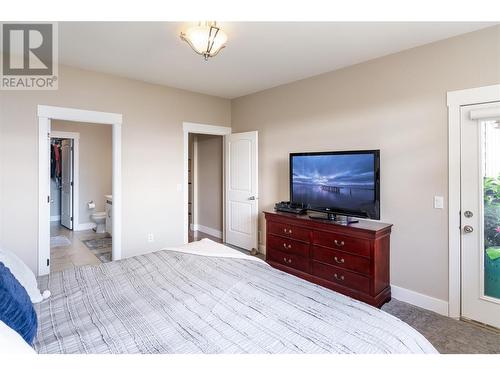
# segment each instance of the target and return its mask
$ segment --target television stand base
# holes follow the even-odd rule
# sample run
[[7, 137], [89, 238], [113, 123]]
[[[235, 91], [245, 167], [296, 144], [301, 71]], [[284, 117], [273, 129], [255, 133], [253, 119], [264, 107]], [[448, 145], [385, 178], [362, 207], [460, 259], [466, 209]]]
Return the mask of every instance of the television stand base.
[[348, 216], [343, 215], [339, 215], [334, 213], [327, 212], [329, 213], [317, 215], [309, 215], [309, 218], [313, 219], [318, 220], [332, 221], [336, 223], [341, 224], [347, 225], [360, 222], [358, 221], [360, 220], [353, 219]]

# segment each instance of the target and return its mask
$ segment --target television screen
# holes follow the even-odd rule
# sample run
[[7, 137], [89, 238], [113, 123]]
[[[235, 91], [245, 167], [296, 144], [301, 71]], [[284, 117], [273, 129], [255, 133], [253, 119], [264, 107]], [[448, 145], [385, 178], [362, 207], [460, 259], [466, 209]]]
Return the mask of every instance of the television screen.
[[290, 198], [292, 202], [302, 204], [312, 209], [353, 216], [364, 217], [375, 219], [380, 219], [379, 189], [379, 150], [373, 151], [360, 151], [313, 153], [290, 154]]

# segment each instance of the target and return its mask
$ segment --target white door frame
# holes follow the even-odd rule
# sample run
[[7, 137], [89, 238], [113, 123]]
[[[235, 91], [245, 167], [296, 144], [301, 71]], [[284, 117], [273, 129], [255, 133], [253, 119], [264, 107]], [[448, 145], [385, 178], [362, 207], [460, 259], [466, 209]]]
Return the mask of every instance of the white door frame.
[[38, 190], [39, 201], [38, 220], [38, 275], [44, 275], [50, 273], [50, 267], [47, 261], [50, 257], [50, 199], [50, 180], [49, 173], [50, 159], [46, 141], [50, 139], [50, 120], [63, 120], [108, 125], [112, 125], [112, 168], [113, 222], [112, 260], [119, 260], [122, 256], [122, 197], [121, 136], [122, 114], [111, 113], [42, 105], [37, 106], [39, 138], [39, 152], [38, 161], [39, 167]]
[[461, 314], [461, 227], [461, 160], [461, 120], [460, 122], [461, 115], [460, 110], [462, 106], [469, 105], [500, 101], [500, 85], [492, 85], [483, 87], [447, 92], [448, 118], [448, 235], [449, 257], [449, 293], [448, 316], [455, 318], [460, 318]]
[[[188, 171], [189, 147], [189, 134], [200, 134], [226, 136], [232, 133], [232, 129], [228, 127], [210, 125], [188, 122], [183, 122], [183, 193], [184, 199], [183, 210], [184, 214], [183, 227], [183, 242], [188, 244], [189, 230], [189, 212], [188, 208], [189, 196]], [[222, 208], [223, 216], [222, 238], [225, 242], [225, 201], [224, 190], [223, 192], [223, 204]], [[224, 158], [222, 161], [223, 165], [223, 185], [224, 187], [225, 175]]]
[[73, 203], [73, 231], [77, 231], [80, 230], [79, 225], [79, 208], [78, 204], [79, 200], [79, 143], [80, 133], [76, 132], [56, 131], [50, 131], [50, 138], [72, 139], [73, 141]]

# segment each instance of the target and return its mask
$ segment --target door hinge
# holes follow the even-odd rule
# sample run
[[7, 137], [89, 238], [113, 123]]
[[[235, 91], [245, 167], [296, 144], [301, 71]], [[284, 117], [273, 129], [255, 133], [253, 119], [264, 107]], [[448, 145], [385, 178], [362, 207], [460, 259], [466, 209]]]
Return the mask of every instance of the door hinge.
[[50, 138], [50, 132], [47, 133], [47, 137], [50, 141], [51, 136]]
[[71, 181], [70, 186], [73, 186], [73, 181]]
[[47, 259], [47, 266], [51, 265], [50, 264], [50, 259]]
[[50, 203], [50, 196], [47, 196], [47, 203]]
[[73, 217], [72, 216], [70, 220], [73, 221]]

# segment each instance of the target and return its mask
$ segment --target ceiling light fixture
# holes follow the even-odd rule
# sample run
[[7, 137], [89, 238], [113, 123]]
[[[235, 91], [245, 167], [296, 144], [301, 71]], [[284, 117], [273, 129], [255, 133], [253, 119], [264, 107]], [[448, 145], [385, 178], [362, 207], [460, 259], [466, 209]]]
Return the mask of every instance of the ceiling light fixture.
[[216, 56], [225, 45], [227, 41], [227, 35], [217, 26], [215, 21], [200, 23], [196, 26], [191, 27], [184, 32], [181, 32], [180, 37], [183, 40], [187, 42], [196, 53], [203, 56], [206, 62], [211, 57]]

